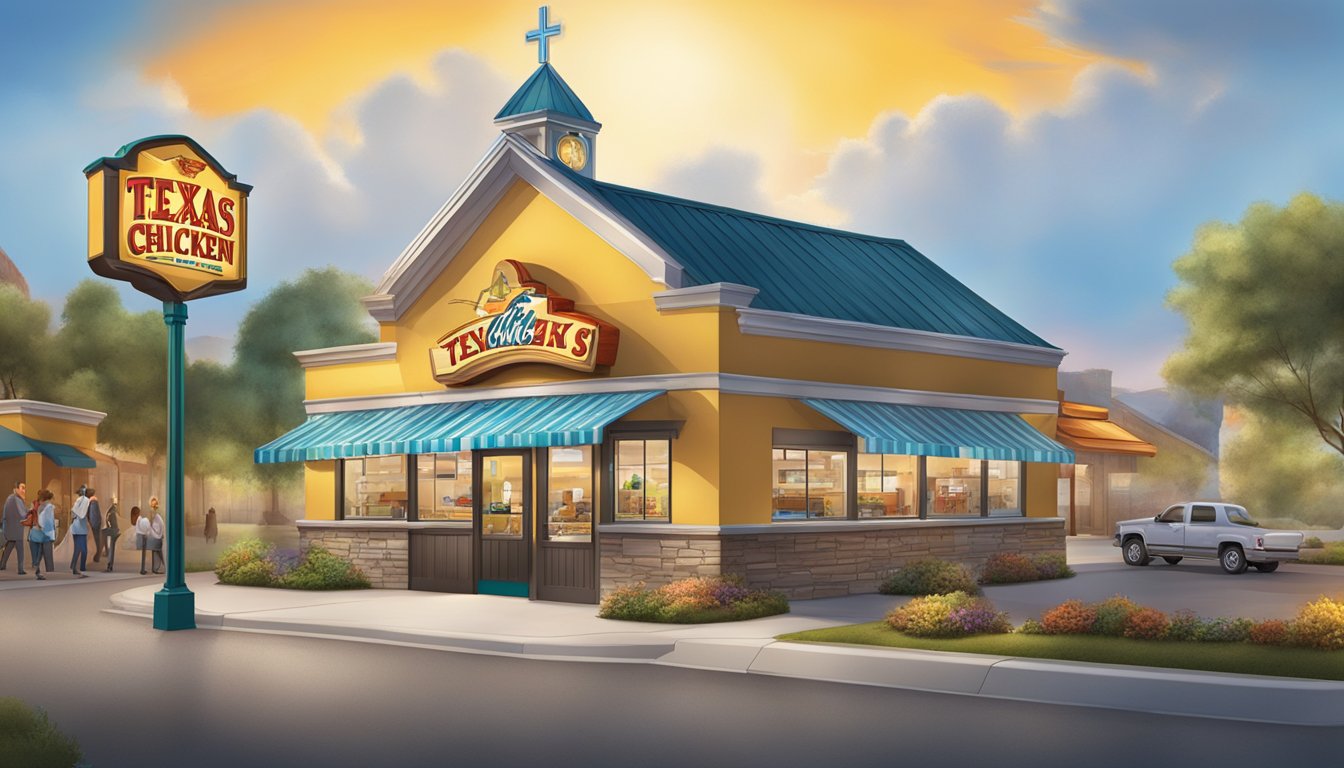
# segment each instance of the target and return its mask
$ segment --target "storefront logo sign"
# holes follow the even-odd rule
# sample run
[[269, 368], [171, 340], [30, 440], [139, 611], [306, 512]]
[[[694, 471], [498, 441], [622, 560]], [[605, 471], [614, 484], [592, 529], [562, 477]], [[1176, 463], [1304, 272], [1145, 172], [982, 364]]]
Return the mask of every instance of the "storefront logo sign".
[[440, 337], [430, 351], [432, 369], [436, 380], [446, 384], [462, 384], [503, 366], [525, 363], [542, 363], [588, 372], [600, 365], [613, 365], [620, 334], [616, 328], [593, 317], [573, 311], [572, 300], [551, 294], [545, 285], [532, 280], [525, 267], [510, 259], [497, 265], [491, 286], [481, 292], [477, 302], [477, 318]]
[[91, 268], [100, 275], [133, 283], [139, 290], [166, 301], [183, 301], [242, 289], [246, 283], [246, 205], [251, 186], [239, 183], [193, 140], [184, 136], [165, 136], [141, 140], [123, 147], [115, 157], [100, 159], [84, 169], [89, 185], [89, 259]]

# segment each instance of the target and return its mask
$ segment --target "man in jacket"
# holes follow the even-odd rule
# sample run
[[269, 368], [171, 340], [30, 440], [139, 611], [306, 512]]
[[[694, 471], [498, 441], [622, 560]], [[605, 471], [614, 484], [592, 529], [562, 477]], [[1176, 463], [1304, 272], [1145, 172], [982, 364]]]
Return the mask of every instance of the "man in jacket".
[[25, 532], [22, 521], [26, 513], [25, 505], [26, 485], [22, 480], [15, 484], [13, 491], [4, 502], [3, 511], [0, 515], [0, 528], [3, 532], [0, 536], [3, 541], [3, 551], [0, 555], [0, 572], [6, 569], [11, 550], [17, 550], [18, 574], [25, 575], [24, 564], [24, 544]]
[[101, 509], [94, 488], [86, 488], [85, 495], [88, 500], [87, 513], [87, 518], [89, 526], [89, 536], [92, 543], [93, 557], [93, 562], [99, 562], [102, 548], [103, 536], [102, 528], [103, 524]]

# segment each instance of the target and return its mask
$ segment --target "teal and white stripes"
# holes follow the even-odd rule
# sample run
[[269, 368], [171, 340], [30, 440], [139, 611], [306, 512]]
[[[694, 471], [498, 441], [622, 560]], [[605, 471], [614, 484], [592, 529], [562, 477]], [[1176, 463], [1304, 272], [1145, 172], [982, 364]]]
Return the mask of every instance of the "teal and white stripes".
[[634, 408], [665, 392], [655, 391], [513, 398], [448, 403], [314, 415], [297, 428], [254, 451], [255, 463], [275, 463], [382, 455], [421, 454], [500, 448], [519, 448], [594, 444], [602, 442], [603, 428]]
[[1019, 416], [1011, 413], [823, 399], [804, 399], [806, 404], [863, 439], [865, 452], [961, 458], [1074, 464], [1074, 453], [1038, 431]]

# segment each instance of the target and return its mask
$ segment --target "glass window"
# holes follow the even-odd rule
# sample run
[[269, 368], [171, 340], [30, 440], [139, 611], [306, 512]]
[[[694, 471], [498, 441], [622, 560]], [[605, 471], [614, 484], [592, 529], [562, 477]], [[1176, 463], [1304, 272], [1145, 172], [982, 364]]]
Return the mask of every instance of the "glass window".
[[990, 460], [985, 462], [985, 467], [988, 477], [988, 490], [986, 499], [989, 516], [1021, 516], [1023, 512], [1021, 500], [1021, 462]]
[[547, 538], [553, 541], [567, 541], [592, 542], [593, 489], [592, 446], [572, 447], [553, 447], [549, 449], [547, 488], [547, 513], [548, 517]]
[[1244, 508], [1237, 506], [1225, 506], [1226, 515], [1229, 522], [1235, 524], [1256, 527], [1261, 527], [1258, 523], [1252, 519], [1248, 513]]
[[917, 517], [918, 511], [914, 504], [917, 492], [918, 457], [902, 455], [857, 454], [858, 514], [859, 518], [884, 517]]
[[656, 522], [670, 522], [670, 440], [640, 440], [615, 440], [616, 466], [616, 478], [615, 520], [620, 521], [638, 520]]
[[482, 463], [481, 494], [481, 536], [486, 539], [523, 539], [524, 512], [531, 506], [527, 494], [527, 480], [524, 473], [525, 461], [522, 455], [500, 455], [483, 458]]
[[848, 452], [832, 449], [777, 449], [772, 449], [773, 481], [773, 521], [785, 520], [847, 517], [848, 503]]
[[470, 521], [472, 513], [472, 459], [470, 451], [417, 456], [417, 512], [419, 520], [453, 520]]
[[1216, 522], [1216, 513], [1214, 508], [1210, 506], [1193, 506], [1191, 513], [1191, 524], [1197, 524], [1201, 523], [1210, 524]]
[[1157, 518], [1157, 522], [1170, 523], [1180, 523], [1184, 522], [1184, 515], [1185, 511], [1184, 506], [1178, 505], [1169, 508]]
[[956, 458], [928, 457], [926, 461], [927, 469], [926, 502], [928, 517], [979, 516], [982, 510], [981, 487], [981, 460]]
[[344, 460], [343, 498], [343, 517], [348, 518], [374, 518], [405, 519], [408, 501], [407, 466], [407, 457], [403, 455], [393, 456], [380, 456]]

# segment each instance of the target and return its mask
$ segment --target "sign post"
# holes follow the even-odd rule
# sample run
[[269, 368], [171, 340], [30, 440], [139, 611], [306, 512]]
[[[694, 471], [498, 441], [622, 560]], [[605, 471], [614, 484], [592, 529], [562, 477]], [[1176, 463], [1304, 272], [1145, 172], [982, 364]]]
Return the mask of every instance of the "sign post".
[[185, 584], [184, 446], [186, 301], [243, 289], [246, 284], [246, 243], [247, 199], [252, 187], [240, 183], [198, 144], [187, 136], [155, 136], [127, 144], [114, 156], [101, 158], [83, 169], [89, 184], [89, 266], [98, 275], [129, 282], [137, 289], [162, 301], [164, 320], [168, 328], [168, 365], [166, 578], [163, 589], [155, 594], [152, 626], [161, 630], [194, 629], [194, 595]]

